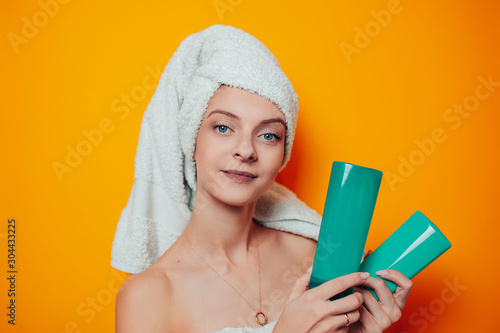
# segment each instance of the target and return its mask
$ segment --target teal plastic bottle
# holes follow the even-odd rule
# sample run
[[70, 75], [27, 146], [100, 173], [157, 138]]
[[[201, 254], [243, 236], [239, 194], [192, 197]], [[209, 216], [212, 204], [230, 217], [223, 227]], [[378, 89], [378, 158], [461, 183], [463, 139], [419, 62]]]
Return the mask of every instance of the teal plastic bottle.
[[[372, 277], [383, 279], [375, 274], [379, 270], [392, 269], [397, 270], [410, 279], [411, 279], [451, 247], [451, 243], [437, 227], [437, 226], [422, 213], [417, 211], [404, 223], [372, 253], [364, 260], [360, 266], [360, 271], [365, 272], [369, 272]], [[384, 280], [393, 294], [397, 287], [392, 281]], [[378, 297], [372, 289], [364, 288], [371, 291], [373, 296], [378, 300]]]
[[[383, 173], [381, 171], [352, 164], [335, 161], [333, 164], [324, 209], [309, 288], [314, 288], [331, 279], [354, 272], [358, 271], [362, 257]], [[332, 298], [339, 298], [352, 293], [352, 288]]]

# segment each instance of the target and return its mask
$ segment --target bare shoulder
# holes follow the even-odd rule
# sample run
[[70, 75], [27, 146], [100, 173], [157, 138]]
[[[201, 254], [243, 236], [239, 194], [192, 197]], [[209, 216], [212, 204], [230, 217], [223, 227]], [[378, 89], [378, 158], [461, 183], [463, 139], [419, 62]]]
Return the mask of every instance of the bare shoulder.
[[166, 274], [156, 269], [147, 269], [146, 271], [130, 276], [124, 283], [117, 294], [116, 305], [116, 332], [121, 333], [144, 332], [160, 332], [173, 331], [167, 325], [169, 321], [167, 317], [172, 313], [171, 296], [171, 284]]
[[310, 253], [311, 251], [314, 253], [316, 249], [317, 241], [313, 239], [309, 238], [296, 234], [284, 231], [280, 232], [282, 244], [288, 248], [295, 251], [304, 252]]
[[299, 261], [308, 261], [314, 258], [317, 242], [316, 240], [309, 238], [296, 234], [284, 231], [275, 230], [274, 232], [277, 238], [277, 242], [273, 245], [280, 247], [280, 250], [284, 251], [287, 255], [292, 257]]

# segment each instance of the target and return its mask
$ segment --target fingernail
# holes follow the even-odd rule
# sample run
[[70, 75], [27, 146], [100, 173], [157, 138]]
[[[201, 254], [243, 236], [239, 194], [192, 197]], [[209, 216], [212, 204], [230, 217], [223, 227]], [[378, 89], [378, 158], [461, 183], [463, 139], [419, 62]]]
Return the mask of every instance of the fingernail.
[[370, 275], [368, 272], [364, 272], [360, 274], [360, 277], [363, 279], [367, 279]]
[[381, 271], [377, 271], [376, 274], [380, 276], [387, 275], [388, 273], [388, 271], [386, 270], [379, 270]]
[[313, 266], [312, 264], [307, 270], [306, 272], [310, 272], [312, 270]]

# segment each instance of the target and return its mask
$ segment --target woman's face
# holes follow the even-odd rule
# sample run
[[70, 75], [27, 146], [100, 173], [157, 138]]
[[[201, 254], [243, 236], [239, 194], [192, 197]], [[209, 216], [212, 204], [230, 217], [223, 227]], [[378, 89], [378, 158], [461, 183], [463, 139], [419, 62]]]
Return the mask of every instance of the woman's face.
[[197, 191], [230, 205], [239, 206], [251, 203], [255, 201], [266, 192], [277, 176], [284, 157], [284, 147], [286, 128], [284, 115], [275, 104], [256, 94], [250, 93], [244, 90], [223, 85], [215, 92], [208, 105], [198, 133], [194, 155], [197, 169]]

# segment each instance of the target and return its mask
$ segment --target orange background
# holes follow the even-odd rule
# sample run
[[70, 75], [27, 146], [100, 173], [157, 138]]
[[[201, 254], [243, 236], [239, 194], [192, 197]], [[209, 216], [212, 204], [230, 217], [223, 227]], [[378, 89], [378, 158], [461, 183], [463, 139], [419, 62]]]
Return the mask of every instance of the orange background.
[[[0, 326], [2, 332], [113, 332], [114, 323], [114, 299], [125, 274], [110, 268], [111, 245], [121, 209], [125, 206], [133, 181], [133, 166], [141, 119], [157, 80], [154, 72], [161, 72], [180, 42], [188, 35], [218, 23], [236, 26], [257, 37], [274, 53], [299, 94], [300, 112], [292, 159], [278, 180], [294, 190], [302, 200], [322, 214], [332, 161], [339, 160], [379, 169], [384, 175], [366, 248], [374, 249], [416, 210], [421, 210], [442, 229], [454, 246], [414, 279], [414, 287], [403, 316], [390, 332], [442, 332], [497, 331], [495, 316], [498, 305], [496, 296], [498, 253], [495, 249], [499, 233], [498, 174], [499, 113], [500, 100], [499, 3], [494, 1], [365, 1], [361, 2], [232, 0], [178, 1], [78, 1], [29, 1], [2, 2], [0, 13], [1, 58], [2, 156], [0, 251]], [[16, 326], [7, 325], [7, 220], [13, 216], [17, 223]], [[68, 149], [78, 149], [87, 155], [67, 166]], [[58, 177], [53, 167], [55, 161], [69, 167]], [[448, 109], [469, 102], [462, 116]], [[84, 131], [94, 133], [101, 132], [90, 146]], [[496, 82], [487, 90], [478, 77]], [[434, 140], [433, 131], [441, 132]]]

